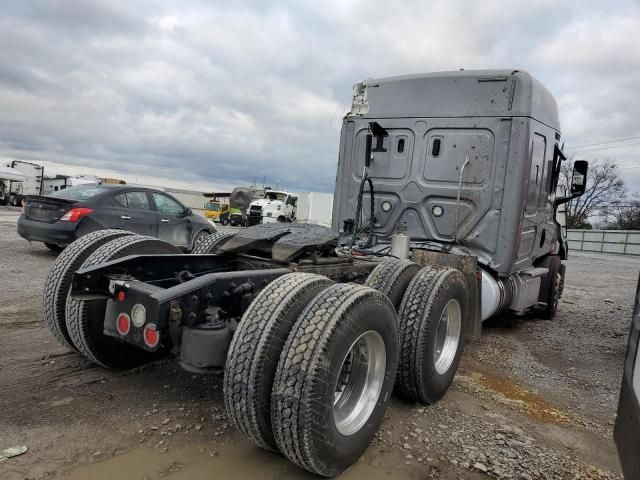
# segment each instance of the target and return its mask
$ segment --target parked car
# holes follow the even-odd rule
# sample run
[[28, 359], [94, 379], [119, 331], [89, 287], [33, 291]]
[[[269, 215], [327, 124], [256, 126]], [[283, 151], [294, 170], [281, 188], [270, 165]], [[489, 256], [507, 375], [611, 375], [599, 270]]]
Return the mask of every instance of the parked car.
[[169, 194], [148, 188], [105, 184], [101, 185], [82, 185], [61, 190], [46, 196], [27, 196], [18, 224], [18, 233], [26, 240], [44, 242], [50, 250], [59, 251], [78, 238], [92, 231], [110, 228], [121, 229], [165, 240], [185, 250], [190, 250], [208, 235], [216, 231], [214, 223], [193, 212]]

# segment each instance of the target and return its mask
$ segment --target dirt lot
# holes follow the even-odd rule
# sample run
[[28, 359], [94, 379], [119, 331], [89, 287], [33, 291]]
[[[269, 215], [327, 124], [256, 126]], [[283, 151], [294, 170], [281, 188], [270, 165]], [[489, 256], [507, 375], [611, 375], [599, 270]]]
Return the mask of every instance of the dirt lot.
[[[640, 258], [573, 254], [568, 262], [566, 287], [557, 318], [550, 322], [531, 317], [494, 320], [484, 328], [482, 338], [466, 348], [462, 367], [449, 394], [438, 404], [427, 408], [394, 400], [377, 437], [358, 464], [345, 473], [343, 478], [478, 479], [490, 477], [524, 479], [621, 478], [616, 453], [611, 437]], [[115, 373], [98, 368], [60, 347], [42, 324], [41, 290], [47, 270], [56, 256], [40, 244], [29, 244], [15, 234], [16, 211], [3, 209], [0, 218], [0, 449], [23, 444], [29, 447], [28, 453], [0, 464], [0, 479], [81, 478], [182, 479], [224, 478], [288, 479], [312, 477], [278, 455], [255, 449], [230, 427], [224, 412], [220, 379], [186, 374], [171, 359], [125, 373]]]

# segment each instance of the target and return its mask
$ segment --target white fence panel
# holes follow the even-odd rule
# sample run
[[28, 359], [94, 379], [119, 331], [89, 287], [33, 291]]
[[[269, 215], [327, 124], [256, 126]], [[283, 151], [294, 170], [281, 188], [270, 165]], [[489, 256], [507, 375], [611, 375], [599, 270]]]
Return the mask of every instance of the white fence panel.
[[569, 250], [577, 251], [610, 253], [632, 255], [640, 255], [640, 231], [606, 230], [588, 230], [568, 229], [567, 235]]

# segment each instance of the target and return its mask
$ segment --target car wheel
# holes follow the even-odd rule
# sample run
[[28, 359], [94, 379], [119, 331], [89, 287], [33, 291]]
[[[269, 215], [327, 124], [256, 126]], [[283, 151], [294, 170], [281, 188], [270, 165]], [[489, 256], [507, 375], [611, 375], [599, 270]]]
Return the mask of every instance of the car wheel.
[[44, 245], [50, 250], [56, 252], [60, 252], [66, 247], [57, 244], [51, 243], [46, 243], [45, 241]]

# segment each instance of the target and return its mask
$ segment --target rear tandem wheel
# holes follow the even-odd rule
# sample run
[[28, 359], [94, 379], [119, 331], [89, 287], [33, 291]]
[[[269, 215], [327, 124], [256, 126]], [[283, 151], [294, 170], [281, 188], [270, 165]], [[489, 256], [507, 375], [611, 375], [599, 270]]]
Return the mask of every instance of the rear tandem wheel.
[[[121, 370], [129, 369], [159, 358], [166, 354], [170, 345], [165, 345], [159, 350], [155, 352], [150, 352], [103, 333], [105, 312], [107, 300], [75, 300], [69, 296], [66, 307], [66, 317], [67, 329], [72, 340], [78, 351], [91, 361], [106, 368]], [[144, 254], [170, 254], [181, 253], [177, 247], [156, 238], [134, 235], [113, 240], [105, 244], [91, 254], [87, 260], [83, 263], [82, 268], [94, 266], [129, 255]]]
[[55, 260], [49, 272], [44, 285], [43, 302], [44, 320], [49, 330], [63, 346], [73, 351], [78, 351], [67, 330], [66, 317], [66, 303], [69, 295], [73, 275], [93, 252], [106, 243], [119, 237], [135, 235], [131, 232], [113, 229], [107, 229], [89, 233], [81, 237], [69, 245], [64, 250]]

